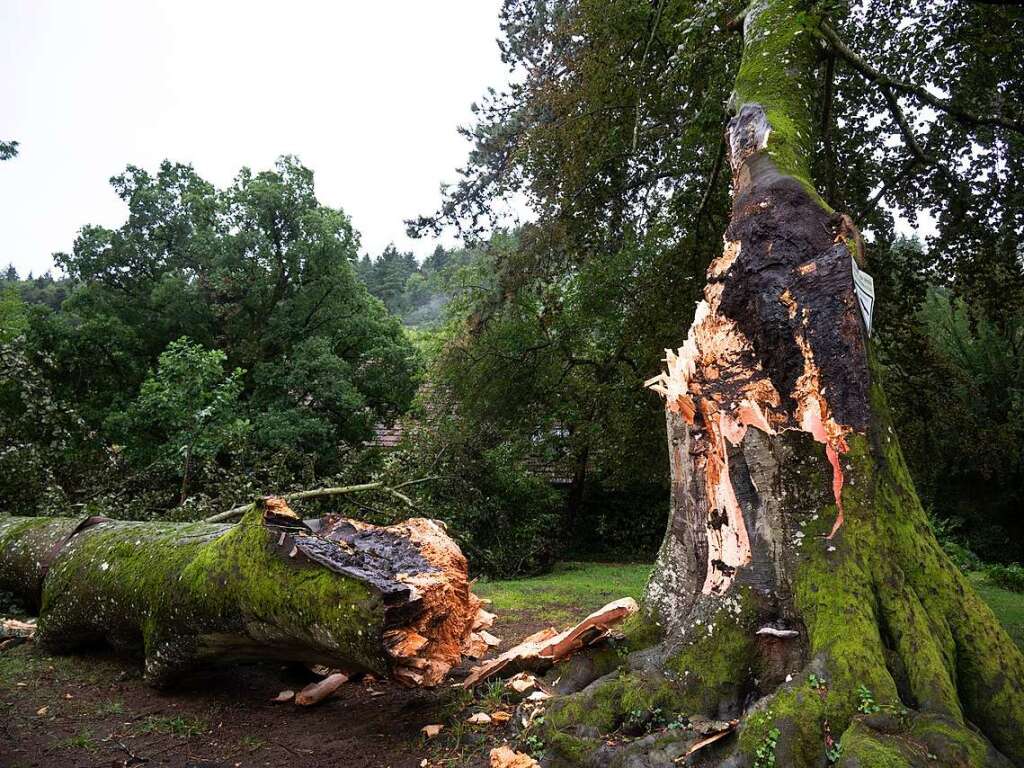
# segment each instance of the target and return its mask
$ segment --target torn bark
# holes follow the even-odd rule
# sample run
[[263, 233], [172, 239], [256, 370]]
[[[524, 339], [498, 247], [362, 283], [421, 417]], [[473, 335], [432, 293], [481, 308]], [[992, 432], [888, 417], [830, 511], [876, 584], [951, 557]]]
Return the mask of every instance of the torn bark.
[[351, 673], [368, 672], [389, 676], [406, 685], [434, 686], [459, 660], [480, 618], [480, 601], [471, 593], [465, 558], [436, 522], [417, 518], [385, 529], [334, 516], [306, 525], [279, 499], [260, 501], [237, 525], [148, 523], [102, 519], [0, 518], [0, 589], [10, 590], [39, 610], [38, 641], [57, 653], [99, 641], [145, 654], [147, 682], [161, 687], [204, 662], [245, 658], [270, 658], [317, 664]]

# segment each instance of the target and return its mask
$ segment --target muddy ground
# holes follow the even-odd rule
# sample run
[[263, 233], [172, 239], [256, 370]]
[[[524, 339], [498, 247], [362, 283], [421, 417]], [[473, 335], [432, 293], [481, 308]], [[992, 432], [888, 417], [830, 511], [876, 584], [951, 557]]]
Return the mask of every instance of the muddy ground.
[[[485, 765], [488, 748], [502, 740], [502, 728], [465, 726], [465, 716], [477, 708], [492, 709], [500, 704], [480, 690], [476, 700], [450, 685], [435, 691], [413, 691], [382, 682], [348, 683], [336, 696], [311, 709], [269, 701], [283, 689], [297, 690], [314, 678], [307, 670], [275, 664], [248, 664], [209, 670], [167, 693], [154, 691], [142, 683], [140, 662], [101, 650], [87, 655], [52, 657], [28, 643], [0, 652], [0, 768], [244, 768], [268, 766], [295, 768], [422, 768], [424, 759], [429, 767]], [[507, 646], [549, 624], [526, 610], [501, 616], [494, 630]], [[432, 723], [447, 723], [440, 737], [427, 741], [419, 729]]]

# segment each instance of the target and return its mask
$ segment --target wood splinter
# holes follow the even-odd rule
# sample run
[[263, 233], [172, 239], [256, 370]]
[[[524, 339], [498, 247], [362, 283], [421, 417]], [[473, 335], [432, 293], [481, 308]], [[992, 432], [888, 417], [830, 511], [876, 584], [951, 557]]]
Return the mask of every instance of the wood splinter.
[[507, 675], [526, 670], [542, 671], [585, 648], [606, 639], [611, 633], [611, 627], [638, 611], [638, 604], [631, 598], [624, 598], [613, 602], [592, 613], [576, 625], [561, 632], [552, 627], [539, 631], [499, 656], [473, 668], [463, 683], [463, 687], [469, 688], [500, 674]]

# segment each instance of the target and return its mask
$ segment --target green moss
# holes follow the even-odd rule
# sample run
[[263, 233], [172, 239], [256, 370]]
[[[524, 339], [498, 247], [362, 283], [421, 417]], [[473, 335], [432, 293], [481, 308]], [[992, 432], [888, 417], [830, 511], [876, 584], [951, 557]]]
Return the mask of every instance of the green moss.
[[685, 713], [716, 714], [721, 701], [735, 700], [754, 675], [752, 664], [757, 655], [753, 639], [754, 635], [752, 600], [741, 590], [736, 597], [735, 609], [723, 608], [716, 613], [711, 620], [691, 629], [691, 638], [667, 663], [667, 668], [672, 671], [680, 684], [675, 703], [676, 710]]
[[816, 199], [820, 200], [811, 183], [810, 165], [815, 139], [814, 96], [817, 91], [814, 65], [818, 55], [813, 32], [819, 22], [804, 3], [793, 0], [759, 2], [755, 1], [750, 9], [744, 37], [744, 52], [734, 87], [734, 106], [737, 110], [745, 104], [754, 103], [762, 105], [771, 128], [766, 150], [779, 170], [800, 180]]
[[843, 735], [841, 741], [843, 758], [853, 764], [873, 768], [911, 768], [911, 763], [907, 758], [898, 743], [892, 738], [886, 739], [855, 722]]
[[[206, 657], [242, 657], [254, 654], [321, 662], [342, 659], [354, 667], [386, 674], [389, 664], [381, 648], [383, 611], [378, 594], [361, 582], [301, 558], [292, 558], [275, 547], [277, 534], [264, 526], [261, 513], [254, 510], [235, 526], [192, 524], [122, 522], [89, 528], [74, 536], [56, 559], [46, 578], [39, 623], [39, 641], [55, 650], [65, 651], [90, 642], [107, 640], [119, 647], [145, 650], [148, 677], [155, 682]], [[78, 524], [76, 520], [5, 521], [0, 531], [8, 546], [0, 551], [22, 558], [39, 547], [28, 547], [26, 541], [52, 542]]]
[[600, 746], [600, 740], [594, 739], [577, 737], [561, 731], [548, 731], [546, 743], [554, 758], [554, 765], [577, 766], [583, 765], [587, 755]]

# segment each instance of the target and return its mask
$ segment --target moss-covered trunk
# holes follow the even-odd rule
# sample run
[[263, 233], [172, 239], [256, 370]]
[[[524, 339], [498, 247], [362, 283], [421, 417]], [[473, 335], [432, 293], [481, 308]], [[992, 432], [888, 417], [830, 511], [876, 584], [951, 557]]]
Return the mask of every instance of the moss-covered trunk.
[[[814, 6], [790, 0], [755, 0], [744, 19], [744, 54], [733, 93], [734, 116], [728, 130], [734, 201], [723, 255], [710, 265], [704, 296], [684, 346], [666, 358], [667, 370], [647, 383], [665, 397], [673, 492], [670, 523], [644, 602], [661, 641], [631, 656], [625, 666], [553, 706], [546, 725], [556, 763], [671, 765], [702, 738], [694, 716], [740, 721], [736, 734], [690, 756], [692, 763], [737, 766], [968, 766], [1024, 764], [1024, 658], [934, 539], [907, 472], [878, 378], [855, 278], [864, 262], [851, 221], [830, 210], [815, 191], [808, 166], [814, 144], [814, 103], [820, 52]], [[610, 747], [600, 738], [612, 730], [635, 729], [638, 719], [654, 734]], [[665, 720], [677, 720], [677, 728], [658, 730]]]
[[237, 525], [113, 521], [108, 519], [0, 518], [0, 590], [12, 591], [39, 613], [38, 642], [58, 653], [102, 642], [144, 654], [146, 681], [161, 687], [205, 662], [247, 658], [268, 658], [321, 664], [353, 672], [370, 671], [416, 685], [436, 685], [469, 645], [480, 602], [470, 593], [465, 560], [455, 545], [436, 524], [422, 519], [383, 529], [338, 518], [324, 518], [316, 533], [277, 499], [257, 504]]

